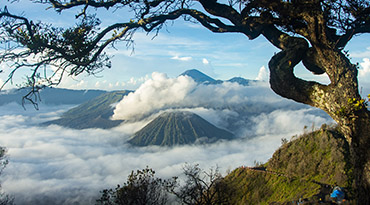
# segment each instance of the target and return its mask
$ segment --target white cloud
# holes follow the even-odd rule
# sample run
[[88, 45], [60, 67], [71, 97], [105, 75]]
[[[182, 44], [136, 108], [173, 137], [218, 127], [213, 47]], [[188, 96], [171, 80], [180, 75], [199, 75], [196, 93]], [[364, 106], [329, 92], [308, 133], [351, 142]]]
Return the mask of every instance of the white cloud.
[[[218, 165], [222, 173], [242, 165], [251, 166], [254, 161], [266, 162], [280, 144], [281, 140], [303, 132], [303, 127], [315, 124], [318, 128], [321, 123], [333, 122], [327, 115], [320, 111], [282, 98], [273, 93], [266, 82], [248, 86], [242, 86], [236, 83], [226, 83], [215, 85], [198, 85], [190, 77], [182, 76], [173, 79], [162, 73], [153, 73], [151, 78], [131, 79], [131, 83], [147, 80], [134, 92], [129, 94], [116, 106], [115, 117], [119, 119], [138, 119], [137, 121], [127, 122], [113, 129], [107, 130], [96, 129], [74, 130], [56, 126], [38, 127], [37, 123], [54, 119], [71, 106], [41, 107], [40, 112], [29, 109], [25, 112], [20, 105], [12, 104], [0, 107], [0, 145], [8, 147], [10, 162], [2, 176], [2, 186], [4, 191], [14, 196], [17, 204], [94, 204], [96, 199], [100, 197], [99, 191], [108, 188], [112, 188], [124, 182], [131, 171], [149, 166], [155, 170], [158, 176], [166, 178], [181, 174], [184, 162], [199, 164], [205, 169]], [[238, 136], [237, 140], [206, 145], [192, 145], [169, 148], [152, 147], [134, 148], [124, 144], [128, 139], [156, 116], [142, 118], [151, 114], [170, 110], [184, 110], [194, 112], [218, 127], [228, 129]], [[101, 85], [108, 82], [100, 81]], [[117, 82], [112, 86], [121, 84]]]
[[170, 79], [164, 74], [154, 72], [152, 75], [152, 79], [148, 80], [133, 93], [131, 93], [127, 96], [115, 107], [113, 118], [116, 119], [139, 119], [143, 116], [154, 111], [172, 104], [183, 101], [188, 93], [197, 85], [193, 80], [186, 76], [181, 76], [175, 79]]
[[84, 80], [80, 80], [76, 85], [76, 87], [84, 87], [85, 84], [86, 86], [86, 82]]
[[124, 82], [118, 82], [118, 81], [115, 83], [115, 87], [122, 87], [126, 85], [126, 83]]
[[324, 123], [328, 122], [327, 116], [321, 116], [316, 113], [314, 108], [306, 108], [308, 109], [292, 110], [276, 110], [270, 113], [264, 113], [253, 118], [252, 120], [256, 125], [254, 129], [255, 134], [260, 135], [279, 133], [286, 134], [288, 135], [293, 133], [300, 129], [303, 130], [304, 126], [308, 126], [312, 128], [312, 126], [318, 128]]
[[359, 77], [364, 77], [369, 75], [370, 73], [370, 60], [369, 58], [365, 58], [364, 57], [363, 62], [360, 63], [360, 64], [362, 68], [359, 69]]
[[[2, 183], [4, 191], [14, 196], [17, 204], [93, 204], [99, 196], [99, 190], [107, 188], [114, 188], [118, 183], [123, 184], [131, 170], [140, 169], [148, 166], [153, 168], [159, 176], [165, 178], [177, 175], [181, 172], [185, 162], [199, 164], [205, 169], [218, 165], [222, 173], [242, 165], [252, 166], [255, 160], [263, 162], [267, 161], [279, 144], [282, 137], [288, 138], [293, 135], [302, 132], [305, 124], [311, 125], [313, 120], [318, 123], [329, 119], [314, 114], [313, 109], [302, 109], [294, 111], [280, 109], [268, 114], [262, 114], [254, 117], [250, 124], [245, 124], [245, 129], [253, 131], [256, 137], [252, 139], [242, 139], [208, 145], [196, 146], [192, 145], [170, 148], [149, 147], [145, 148], [133, 148], [124, 144], [128, 137], [143, 126], [148, 121], [125, 124], [117, 128], [109, 130], [94, 129], [74, 130], [63, 128], [58, 126], [38, 127], [37, 122], [53, 119], [68, 107], [41, 107], [40, 111], [18, 109], [13, 105], [7, 105], [0, 108], [0, 144], [7, 147], [10, 161], [2, 176]], [[215, 109], [195, 108], [191, 110], [214, 119], [214, 123], [222, 123], [224, 119], [237, 114], [225, 109], [220, 115]], [[158, 74], [153, 78], [162, 78], [163, 82], [169, 81], [165, 76]], [[261, 91], [251, 89], [252, 93]], [[180, 79], [171, 79], [176, 82]]]
[[274, 94], [269, 87], [267, 83], [259, 83], [249, 86], [243, 86], [236, 83], [225, 82], [221, 84], [211, 85], [197, 84], [189, 76], [180, 76], [176, 78], [170, 78], [166, 75], [161, 73], [153, 73], [151, 78], [144, 83], [135, 91], [124, 97], [115, 107], [113, 119], [132, 121], [139, 121], [148, 117], [154, 118], [153, 114], [157, 115], [160, 112], [170, 110], [187, 110], [195, 113], [219, 127], [232, 131], [237, 137], [242, 138], [252, 133], [246, 131], [246, 127], [249, 127], [254, 118], [262, 113], [267, 114], [275, 110], [284, 109], [298, 110], [303, 109], [307, 109], [308, 106], [292, 102]]
[[[57, 86], [61, 88], [74, 89], [90, 89], [93, 87], [94, 89], [111, 90], [123, 90], [126, 84], [125, 82], [117, 81], [114, 82], [116, 83], [110, 82], [106, 80], [98, 80], [101, 78], [97, 78], [94, 76], [90, 76], [87, 78], [82, 77], [78, 76], [76, 80], [70, 77], [67, 77], [62, 80], [61, 84]], [[131, 82], [132, 82], [136, 85], [140, 83], [139, 80], [135, 80], [135, 78], [132, 78]]]
[[129, 81], [127, 83], [129, 84], [136, 85], [137, 81], [134, 77], [131, 77]]
[[209, 63], [209, 61], [205, 58], [203, 58], [202, 61], [203, 64], [208, 65]]
[[[284, 104], [285, 100], [275, 94], [266, 86], [254, 85], [256, 86], [243, 86], [236, 83], [232, 83], [226, 82], [222, 84], [212, 85], [196, 84], [193, 79], [187, 76], [180, 76], [176, 78], [169, 78], [164, 74], [156, 72], [152, 74], [152, 78], [143, 83], [136, 91], [124, 97], [122, 101], [117, 104], [113, 117], [115, 119], [127, 120], [140, 119], [158, 111], [159, 110], [174, 108], [192, 108], [199, 107], [222, 108], [222, 107], [244, 105], [254, 102], [258, 102], [273, 104], [278, 102]], [[265, 93], [261, 96], [261, 92]]]
[[150, 78], [148, 76], [147, 74], [145, 77], [136, 78], [132, 77], [125, 83], [123, 84], [125, 85], [136, 86], [141, 84]]
[[258, 76], [257, 75], [256, 80], [267, 81], [269, 76], [268, 75], [267, 69], [264, 67], [266, 66], [262, 66], [259, 71]]
[[180, 57], [176, 55], [177, 56], [172, 57], [171, 59], [175, 60], [184, 61], [188, 61], [192, 60], [192, 57]]

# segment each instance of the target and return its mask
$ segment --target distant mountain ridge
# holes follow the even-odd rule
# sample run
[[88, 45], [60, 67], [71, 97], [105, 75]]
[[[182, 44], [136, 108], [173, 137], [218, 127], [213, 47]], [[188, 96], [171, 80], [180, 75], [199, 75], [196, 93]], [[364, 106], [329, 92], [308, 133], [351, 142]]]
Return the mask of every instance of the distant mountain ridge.
[[250, 80], [240, 77], [236, 77], [232, 78], [226, 81], [227, 82], [237, 83], [244, 86], [248, 86], [252, 84], [250, 83], [255, 83], [260, 81], [256, 80]]
[[192, 69], [186, 71], [179, 75], [182, 76], [188, 76], [192, 78], [195, 82], [202, 84], [221, 84], [224, 82], [238, 83], [239, 84], [244, 86], [248, 86], [252, 83], [255, 82], [259, 82], [256, 80], [251, 80], [240, 77], [234, 77], [230, 79], [225, 81], [221, 80], [217, 80], [207, 75], [196, 69]]
[[217, 141], [222, 139], [226, 140], [230, 140], [234, 138], [233, 134], [225, 130], [218, 128], [196, 114], [189, 112], [178, 111], [174, 112], [167, 112], [163, 113], [156, 118], [143, 128], [134, 134], [132, 138], [128, 141], [131, 145], [138, 146], [148, 146], [152, 145], [165, 146], [170, 146], [199, 143], [208, 143]]
[[123, 121], [119, 120], [111, 120], [110, 118], [113, 114], [114, 106], [111, 105], [119, 102], [126, 95], [132, 91], [117, 91], [105, 93], [82, 104], [74, 108], [73, 108], [62, 114], [61, 118], [51, 121], [44, 123], [44, 125], [56, 124], [62, 126], [77, 129], [95, 128], [99, 128], [106, 129], [114, 127], [118, 125]]
[[[73, 104], [80, 104], [99, 96], [108, 92], [101, 90], [76, 90], [60, 88], [50, 88], [46, 87], [40, 91], [40, 99], [39, 103], [50, 105]], [[3, 105], [15, 102], [22, 105], [22, 97], [26, 95], [29, 91], [27, 87], [22, 89], [13, 89], [4, 91], [0, 91], [0, 105]]]

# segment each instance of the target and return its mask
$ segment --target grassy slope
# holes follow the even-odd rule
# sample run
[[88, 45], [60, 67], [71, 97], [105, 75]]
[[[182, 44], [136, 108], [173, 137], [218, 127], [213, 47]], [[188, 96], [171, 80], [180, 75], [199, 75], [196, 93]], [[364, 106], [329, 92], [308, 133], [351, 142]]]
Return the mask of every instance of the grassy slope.
[[233, 204], [269, 204], [274, 202], [281, 203], [286, 203], [296, 201], [300, 198], [305, 198], [311, 201], [318, 201], [320, 198], [325, 199], [324, 193], [331, 189], [327, 185], [333, 186], [335, 184], [345, 187], [350, 187], [350, 176], [351, 170], [348, 161], [348, 145], [341, 134], [333, 129], [323, 128], [319, 130], [299, 137], [286, 144], [282, 145], [273, 155], [271, 159], [265, 164], [261, 166], [261, 170], [257, 170], [240, 167], [224, 178], [232, 184], [236, 191], [233, 200]]

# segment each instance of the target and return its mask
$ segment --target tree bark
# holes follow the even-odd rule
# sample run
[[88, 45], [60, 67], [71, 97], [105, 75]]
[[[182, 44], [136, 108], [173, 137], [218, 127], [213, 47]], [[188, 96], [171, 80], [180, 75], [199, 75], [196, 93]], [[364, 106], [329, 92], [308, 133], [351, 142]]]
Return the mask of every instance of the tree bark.
[[351, 153], [352, 161], [354, 168], [353, 170], [354, 182], [353, 186], [355, 194], [356, 199], [358, 199], [357, 204], [370, 204], [370, 114], [368, 110], [364, 110], [358, 112], [355, 119], [352, 119], [352, 122], [348, 122], [347, 126], [350, 125], [351, 137], [352, 141], [350, 145], [350, 149]]
[[[271, 27], [264, 30], [264, 36], [268, 39], [276, 46], [282, 49], [282, 51], [274, 55], [269, 62], [271, 88], [278, 94], [284, 97], [319, 108], [325, 111], [336, 121], [350, 146], [351, 158], [353, 168], [353, 191], [358, 204], [370, 204], [370, 114], [361, 98], [358, 90], [357, 69], [341, 51], [333, 49], [329, 47], [308, 47], [308, 43], [303, 38], [291, 37]], [[326, 73], [331, 81], [330, 85], [325, 85], [315, 82], [307, 81], [297, 78], [294, 74], [294, 67], [302, 60], [307, 69], [317, 73]]]

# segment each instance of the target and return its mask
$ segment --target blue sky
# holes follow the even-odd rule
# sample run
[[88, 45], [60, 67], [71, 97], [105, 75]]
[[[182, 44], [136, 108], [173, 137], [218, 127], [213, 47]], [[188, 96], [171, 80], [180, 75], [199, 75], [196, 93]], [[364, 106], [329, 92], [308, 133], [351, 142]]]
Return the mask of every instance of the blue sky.
[[[134, 36], [135, 42], [134, 50], [126, 47], [125, 43], [117, 44], [116, 49], [107, 49], [108, 54], [114, 55], [111, 69], [107, 69], [95, 76], [80, 75], [76, 78], [65, 78], [60, 87], [79, 89], [105, 89], [109, 90], [126, 89], [134, 89], [151, 76], [153, 71], [166, 73], [170, 77], [175, 77], [186, 70], [191, 69], [197, 69], [217, 79], [225, 80], [237, 76], [249, 79], [266, 78], [267, 65], [269, 60], [278, 49], [274, 47], [264, 38], [260, 37], [252, 41], [242, 34], [214, 34], [197, 24], [178, 20], [161, 31], [159, 35], [153, 39], [153, 34], [146, 35], [146, 33], [139, 32]], [[32, 19], [45, 21], [61, 26], [74, 25], [76, 10], [65, 11], [61, 15], [57, 14], [51, 9], [45, 10], [45, 6], [31, 3], [28, 1], [23, 0], [10, 5], [6, 1], [9, 11], [26, 16]], [[352, 62], [360, 62], [360, 83], [366, 86], [370, 83], [370, 34], [355, 37], [346, 48], [350, 53]], [[99, 16], [104, 26], [117, 21], [127, 21], [129, 17], [127, 13], [98, 10]], [[300, 65], [296, 68], [296, 74], [302, 78], [324, 82], [329, 82], [325, 76], [313, 76]], [[6, 79], [7, 74], [0, 74], [0, 82]], [[24, 73], [19, 72], [18, 77], [23, 79]]]

